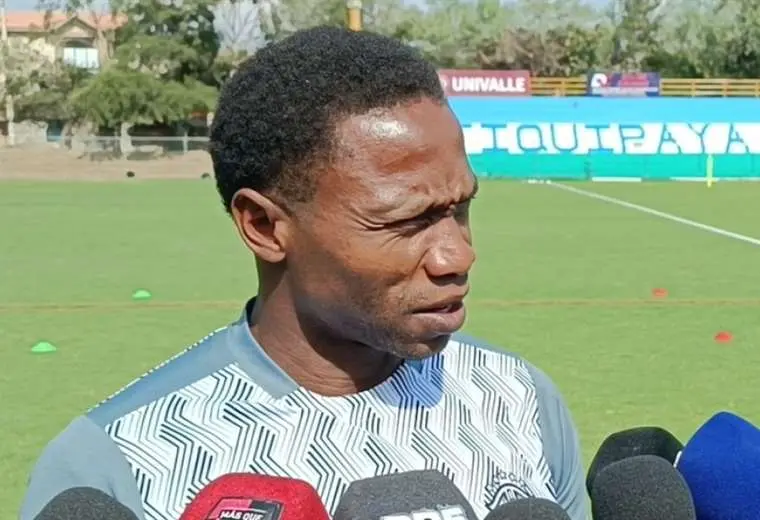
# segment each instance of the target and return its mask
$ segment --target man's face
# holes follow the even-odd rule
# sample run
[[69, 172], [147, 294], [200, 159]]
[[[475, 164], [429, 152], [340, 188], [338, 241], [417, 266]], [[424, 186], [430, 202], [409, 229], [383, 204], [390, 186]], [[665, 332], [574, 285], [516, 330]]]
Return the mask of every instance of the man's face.
[[298, 218], [293, 250], [287, 252], [287, 268], [300, 318], [338, 340], [349, 340], [408, 359], [421, 359], [442, 350], [451, 334], [464, 325], [465, 311], [462, 301], [468, 290], [468, 273], [475, 259], [469, 223], [469, 207], [478, 185], [468, 165], [460, 126], [448, 106], [425, 99], [404, 105], [349, 118], [339, 124], [336, 134], [337, 147], [330, 169], [321, 175], [310, 211]]

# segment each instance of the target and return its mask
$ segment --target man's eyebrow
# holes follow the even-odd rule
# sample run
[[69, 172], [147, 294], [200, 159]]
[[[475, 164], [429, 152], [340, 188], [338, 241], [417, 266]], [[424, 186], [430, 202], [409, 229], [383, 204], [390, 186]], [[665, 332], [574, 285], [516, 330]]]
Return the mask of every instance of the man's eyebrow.
[[[473, 186], [470, 191], [465, 193], [457, 200], [452, 203], [457, 204], [462, 204], [466, 202], [471, 201], [476, 195], [479, 189], [479, 182], [477, 177], [473, 175]], [[449, 204], [445, 204], [431, 203], [424, 212], [430, 211], [434, 211], [438, 210], [445, 209], [451, 205]]]
[[[411, 218], [415, 218], [428, 213], [438, 211], [445, 210], [453, 204], [462, 204], [473, 199], [479, 190], [479, 180], [473, 173], [473, 184], [471, 189], [460, 196], [458, 200], [446, 202], [448, 203], [425, 202], [416, 197], [411, 201], [407, 195], [402, 197], [402, 193], [396, 192], [383, 200], [382, 203], [373, 209], [373, 213], [389, 215], [400, 213], [404, 214], [402, 220], [407, 220]], [[404, 200], [404, 204], [396, 204], [400, 200]]]
[[[454, 202], [454, 204], [462, 204], [471, 201], [476, 195], [479, 189], [479, 182], [477, 177], [473, 176], [474, 180], [473, 186], [469, 192], [463, 194], [459, 199]], [[450, 204], [443, 204], [433, 203], [428, 205], [422, 214], [432, 211], [437, 211], [444, 210], [450, 206]]]

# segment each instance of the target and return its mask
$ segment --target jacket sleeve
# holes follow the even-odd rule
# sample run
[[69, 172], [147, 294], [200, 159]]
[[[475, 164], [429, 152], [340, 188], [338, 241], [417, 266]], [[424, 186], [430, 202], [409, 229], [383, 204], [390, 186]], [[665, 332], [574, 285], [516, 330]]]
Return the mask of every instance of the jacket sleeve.
[[105, 432], [88, 418], [83, 416], [75, 420], [46, 446], [33, 468], [29, 479], [26, 493], [22, 503], [19, 515], [19, 520], [33, 520], [49, 501], [64, 490], [75, 487], [89, 487], [97, 489], [113, 497], [133, 511], [139, 520], [144, 520], [145, 516], [136, 483], [128, 463], [119, 449]]
[[588, 498], [585, 487], [585, 477], [579, 437], [569, 410], [559, 390], [545, 373], [529, 365], [536, 387], [539, 404], [539, 422], [543, 439], [545, 455], [552, 475], [552, 479], [557, 495], [558, 503], [565, 509], [572, 520], [587, 520], [591, 518]]

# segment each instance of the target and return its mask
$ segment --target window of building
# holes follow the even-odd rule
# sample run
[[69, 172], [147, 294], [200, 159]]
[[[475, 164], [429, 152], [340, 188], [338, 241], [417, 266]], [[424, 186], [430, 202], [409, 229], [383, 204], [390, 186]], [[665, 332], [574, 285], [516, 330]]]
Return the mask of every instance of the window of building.
[[63, 47], [63, 52], [62, 59], [65, 64], [80, 68], [92, 70], [100, 68], [98, 50], [88, 45], [78, 42], [71, 42], [66, 42]]

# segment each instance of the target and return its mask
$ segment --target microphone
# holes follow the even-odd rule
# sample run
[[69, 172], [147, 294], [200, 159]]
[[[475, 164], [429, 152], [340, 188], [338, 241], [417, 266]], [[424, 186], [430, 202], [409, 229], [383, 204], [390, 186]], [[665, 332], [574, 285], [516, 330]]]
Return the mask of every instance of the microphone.
[[595, 481], [591, 495], [593, 520], [696, 520], [696, 513], [690, 492], [684, 479], [668, 461], [660, 457], [651, 455], [635, 456], [612, 463], [600, 471]]
[[699, 428], [687, 443], [681, 454], [676, 466], [687, 482], [691, 490], [699, 520], [757, 520], [760, 509], [760, 429], [736, 415], [726, 412], [719, 412]]
[[126, 506], [122, 504], [112, 497], [97, 489], [88, 487], [74, 487], [60, 493], [47, 503], [35, 518], [35, 520], [137, 520], [137, 516]]
[[559, 505], [549, 500], [541, 498], [523, 498], [505, 503], [492, 510], [483, 520], [571, 520], [566, 511]]
[[234, 473], [224, 475], [212, 481], [200, 491], [181, 515], [179, 520], [222, 520], [226, 519], [245, 520], [330, 520], [327, 512], [316, 490], [305, 481], [287, 478], [243, 473]]
[[434, 470], [421, 470], [374, 477], [356, 481], [350, 484], [334, 512], [333, 520], [477, 520], [474, 511], [460, 490], [443, 474]]
[[615, 462], [636, 456], [645, 455], [651, 455], [660, 457], [673, 464], [683, 448], [683, 444], [667, 430], [659, 427], [636, 427], [611, 434], [604, 440], [589, 466], [586, 481], [587, 493], [591, 493], [596, 478], [600, 471]]

